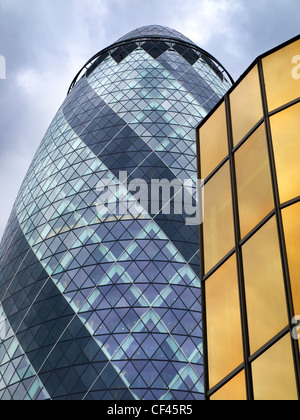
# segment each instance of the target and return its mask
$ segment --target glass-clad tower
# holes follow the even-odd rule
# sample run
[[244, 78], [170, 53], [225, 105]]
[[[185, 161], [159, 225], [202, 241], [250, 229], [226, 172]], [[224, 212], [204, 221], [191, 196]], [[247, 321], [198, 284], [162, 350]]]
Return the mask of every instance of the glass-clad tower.
[[[231, 86], [231, 78], [222, 66], [211, 56], [176, 31], [161, 26], [147, 26], [133, 31], [93, 57], [74, 79], [66, 99], [53, 120], [36, 154], [19, 193], [1, 244], [0, 255], [0, 399], [48, 399], [147, 400], [203, 399], [203, 374], [199, 263], [199, 243], [198, 226], [188, 225], [184, 214], [168, 214], [143, 207], [129, 187], [131, 181], [142, 178], [148, 186], [152, 179], [170, 181], [197, 178], [195, 128]], [[127, 212], [110, 211], [110, 203], [120, 203], [125, 198], [128, 203]], [[105, 180], [111, 183], [106, 189], [100, 190]], [[108, 202], [100, 204], [103, 193]]]

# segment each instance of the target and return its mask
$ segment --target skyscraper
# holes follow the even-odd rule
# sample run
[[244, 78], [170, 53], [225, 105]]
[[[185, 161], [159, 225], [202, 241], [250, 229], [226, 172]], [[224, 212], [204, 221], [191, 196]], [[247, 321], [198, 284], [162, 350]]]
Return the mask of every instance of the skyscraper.
[[[147, 26], [133, 31], [92, 58], [76, 76], [62, 105], [49, 128], [34, 158], [15, 203], [0, 249], [0, 399], [80, 399], [149, 400], [203, 399], [203, 371], [199, 265], [199, 243], [198, 226], [186, 224], [185, 214], [166, 214], [160, 206], [157, 212], [139, 205], [128, 185], [138, 178], [149, 185], [153, 179], [173, 181], [197, 178], [195, 126], [215, 106], [231, 85], [230, 75], [214, 58], [176, 31], [161, 26]], [[119, 210], [124, 197], [127, 204], [126, 213]], [[108, 211], [114, 202], [118, 203], [118, 211]], [[104, 206], [100, 199], [104, 193], [108, 198]]]

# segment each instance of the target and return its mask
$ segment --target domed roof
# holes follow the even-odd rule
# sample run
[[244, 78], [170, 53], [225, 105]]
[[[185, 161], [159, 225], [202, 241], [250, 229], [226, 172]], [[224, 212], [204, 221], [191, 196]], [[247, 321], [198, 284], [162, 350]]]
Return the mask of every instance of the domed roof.
[[176, 38], [185, 42], [191, 43], [195, 45], [192, 41], [183, 35], [179, 32], [173, 29], [164, 26], [158, 25], [149, 25], [140, 27], [130, 32], [115, 42], [120, 42], [128, 40], [133, 38], [144, 37], [159, 37]]

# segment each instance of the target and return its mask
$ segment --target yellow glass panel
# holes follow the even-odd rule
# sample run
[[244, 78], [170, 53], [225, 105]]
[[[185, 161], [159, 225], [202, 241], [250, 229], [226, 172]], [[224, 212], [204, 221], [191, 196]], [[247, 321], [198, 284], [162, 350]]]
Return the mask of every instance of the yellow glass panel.
[[234, 246], [234, 233], [233, 216], [232, 201], [229, 163], [227, 162], [209, 181], [205, 186], [204, 191], [204, 220], [203, 224], [204, 244], [205, 270], [206, 273], [216, 265]]
[[263, 59], [263, 66], [268, 104], [269, 110], [271, 111], [299, 97], [300, 95], [300, 39]]
[[292, 352], [290, 335], [287, 335], [253, 362], [252, 366], [254, 393], [255, 400], [272, 400], [276, 401], [281, 400], [298, 400]]
[[213, 274], [206, 282], [206, 302], [208, 353], [209, 379], [209, 385], [211, 389], [214, 386], [229, 374], [243, 362], [243, 352], [241, 326], [239, 298], [236, 259], [235, 254]]
[[207, 121], [200, 129], [199, 137], [200, 141], [201, 178], [205, 179], [228, 154], [228, 144], [226, 122], [225, 102], [222, 103], [222, 104]]
[[290, 275], [295, 314], [300, 315], [300, 247], [300, 202], [282, 210], [283, 221], [286, 244]]
[[235, 155], [237, 183], [241, 232], [242, 238], [254, 228], [274, 207], [269, 161], [265, 131], [265, 126], [263, 123], [255, 132], [240, 148]]
[[270, 117], [275, 158], [279, 190], [281, 203], [288, 201], [300, 195], [300, 178], [299, 174], [300, 162], [300, 103]]
[[258, 122], [263, 116], [263, 112], [258, 70], [256, 65], [250, 72], [234, 90], [230, 95], [230, 99], [232, 119], [233, 139], [234, 145], [237, 145]]
[[245, 381], [245, 376], [244, 371], [236, 376], [219, 390], [214, 394], [210, 398], [211, 401], [243, 401], [247, 400], [247, 397]]
[[251, 352], [253, 354], [261, 347], [285, 327], [288, 325], [288, 320], [283, 277], [277, 229], [275, 218], [273, 218], [256, 233], [243, 247], [243, 253], [245, 284], [248, 321]]

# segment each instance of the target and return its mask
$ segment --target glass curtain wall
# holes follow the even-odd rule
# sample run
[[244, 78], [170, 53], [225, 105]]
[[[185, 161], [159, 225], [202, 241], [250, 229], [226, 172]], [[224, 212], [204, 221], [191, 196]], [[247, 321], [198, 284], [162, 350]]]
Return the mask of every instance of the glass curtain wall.
[[147, 188], [154, 179], [180, 183], [197, 177], [195, 130], [198, 123], [218, 102], [231, 85], [230, 76], [218, 62], [178, 32], [168, 28], [155, 25], [137, 29], [93, 57], [76, 76], [63, 103], [50, 126], [35, 156], [19, 193], [0, 248], [0, 399], [103, 400], [202, 400], [204, 393], [199, 266], [199, 241], [198, 226], [187, 225], [185, 214], [165, 214], [160, 206], [157, 213], [138, 199], [139, 187], [134, 182], [140, 179]]
[[198, 132], [198, 159], [199, 177], [205, 179], [205, 218], [201, 228], [202, 288], [203, 292], [206, 370], [206, 397], [212, 400], [295, 400], [299, 398], [299, 357], [297, 319], [300, 313], [300, 179], [299, 175], [300, 165], [300, 39], [296, 38], [259, 58], [255, 62], [232, 88], [217, 107], [200, 125]]

